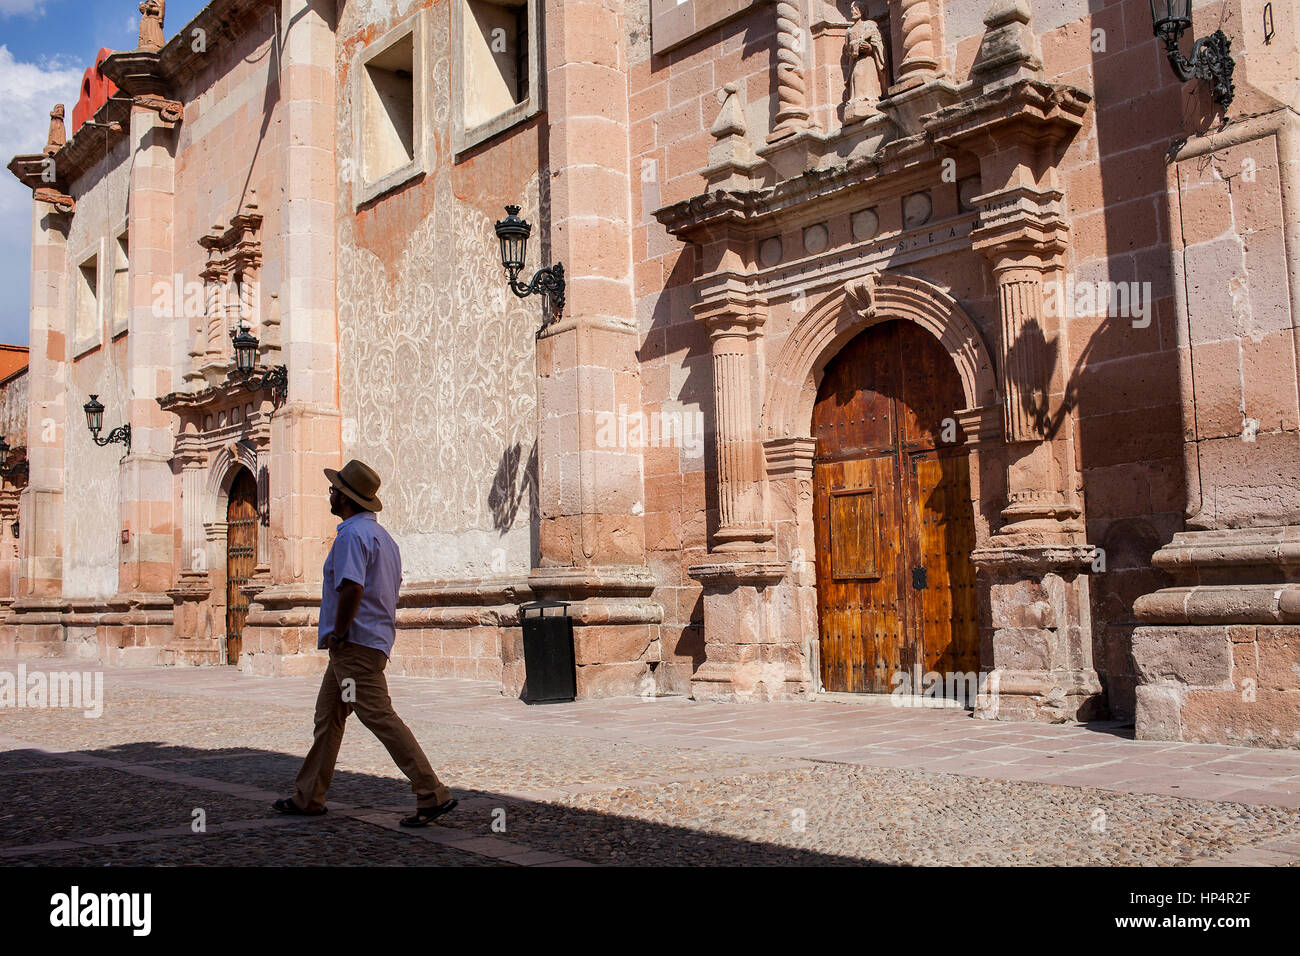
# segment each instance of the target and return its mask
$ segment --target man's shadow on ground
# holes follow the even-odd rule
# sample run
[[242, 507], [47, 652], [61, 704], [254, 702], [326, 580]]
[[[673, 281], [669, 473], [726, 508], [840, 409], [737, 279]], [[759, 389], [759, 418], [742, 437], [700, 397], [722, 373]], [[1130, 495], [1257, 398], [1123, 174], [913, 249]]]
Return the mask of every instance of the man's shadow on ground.
[[[192, 784], [147, 778], [105, 765], [75, 761], [75, 755], [99, 758], [288, 795], [302, 759], [287, 753], [245, 748], [204, 749], [151, 742], [140, 742], [79, 751], [69, 757], [32, 750], [0, 751], [0, 789], [8, 794], [0, 810], [0, 850], [188, 825], [193, 804], [202, 803], [208, 823], [239, 824], [278, 816], [265, 801], [198, 788]], [[435, 825], [481, 837], [496, 837], [528, 850], [544, 851], [595, 864], [646, 866], [753, 865], [768, 866], [856, 866], [884, 864], [874, 861], [772, 844], [592, 810], [526, 800], [489, 791], [452, 788], [461, 805]], [[329, 789], [329, 805], [406, 815], [414, 804], [407, 780], [338, 770]], [[385, 832], [339, 812], [319, 818], [280, 818], [293, 823], [293, 831], [328, 825], [332, 839], [360, 844]], [[300, 865], [277, 856], [276, 839], [287, 827], [244, 828], [241, 839], [257, 841], [268, 865]], [[413, 832], [408, 861], [402, 847], [395, 848], [391, 864], [422, 864], [430, 844]], [[5, 865], [60, 865], [57, 852], [7, 857]], [[184, 831], [168, 837], [144, 836], [155, 862], [166, 859], [166, 839], [186, 840]], [[497, 862], [449, 845], [438, 849], [471, 865]], [[201, 863], [188, 844], [175, 862]], [[130, 842], [114, 842], [115, 854], [130, 856]], [[792, 824], [789, 816], [773, 826], [773, 833]]]

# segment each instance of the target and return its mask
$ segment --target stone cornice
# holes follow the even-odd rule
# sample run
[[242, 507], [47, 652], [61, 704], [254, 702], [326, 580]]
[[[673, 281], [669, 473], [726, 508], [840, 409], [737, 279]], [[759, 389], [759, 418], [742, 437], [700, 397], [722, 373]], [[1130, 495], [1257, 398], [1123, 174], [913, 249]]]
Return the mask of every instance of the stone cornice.
[[143, 50], [116, 52], [106, 57], [100, 65], [100, 72], [115, 84], [125, 94], [133, 99], [146, 96], [165, 97], [171, 86], [161, 64], [161, 53]]
[[[187, 87], [214, 62], [213, 51], [220, 43], [236, 43], [249, 25], [256, 22], [270, 11], [279, 8], [280, 0], [212, 0], [159, 51], [134, 50], [117, 52], [105, 58], [99, 68], [121, 91], [103, 104], [88, 123], [82, 125], [55, 155], [57, 179], [52, 183], [42, 179], [44, 155], [19, 155], [7, 165], [17, 178], [33, 190], [53, 187], [57, 192], [68, 194], [70, 185], [87, 172], [128, 134], [131, 110], [136, 105], [157, 111], [165, 123], [179, 122], [184, 111], [181, 101]], [[202, 30], [203, 44], [196, 44], [196, 31]]]
[[[242, 212], [231, 218], [231, 225], [219, 234], [214, 232], [197, 240], [203, 248], [212, 252], [223, 252], [237, 246], [244, 246], [250, 243], [256, 244], [255, 234], [259, 231], [263, 222], [263, 216], [256, 212]], [[256, 253], [260, 255], [260, 248]]]
[[[176, 391], [155, 399], [163, 410], [179, 415], [199, 413], [220, 408], [230, 404], [241, 404], [240, 400], [244, 394], [254, 395], [245, 391], [237, 378], [231, 372], [223, 383], [194, 392]], [[270, 367], [259, 365], [253, 369], [253, 377], [260, 377], [268, 371]]]
[[[83, 124], [53, 157], [55, 173], [54, 182], [46, 180], [47, 158], [44, 154], [19, 155], [12, 158], [7, 167], [14, 176], [34, 191], [49, 190], [65, 194], [70, 191], [70, 185], [89, 171], [126, 137], [129, 126], [131, 105], [128, 99], [116, 97], [109, 99], [97, 112], [90, 123]], [[54, 203], [53, 197], [45, 199]]]
[[[281, 0], [212, 0], [187, 24], [179, 30], [162, 49], [154, 53], [138, 50], [114, 54], [103, 61], [102, 73], [131, 95], [150, 92], [166, 96], [168, 91], [178, 93], [212, 63], [212, 49], [222, 42], [231, 43], [240, 39], [242, 30], [269, 12], [279, 8]], [[145, 75], [154, 77], [163, 87], [155, 89], [130, 88], [133, 81], [142, 82]], [[195, 49], [195, 33], [201, 29], [204, 40], [201, 51]], [[146, 69], [146, 57], [157, 65]]]
[[1005, 146], [1008, 137], [1016, 137], [1033, 144], [1058, 142], [1071, 136], [1081, 125], [1091, 99], [1090, 95], [1076, 88], [1033, 80], [1024, 80], [1014, 84], [986, 92], [972, 99], [942, 108], [923, 118], [922, 123], [928, 138], [938, 145], [961, 145], [974, 150], [995, 141]]
[[1063, 141], [1080, 126], [1091, 97], [1075, 88], [1026, 79], [1010, 86], [975, 95], [922, 117], [923, 133], [886, 142], [875, 154], [826, 168], [814, 169], [771, 186], [749, 190], [717, 190], [706, 192], [655, 211], [654, 216], [673, 235], [693, 242], [712, 228], [758, 231], [770, 219], [793, 206], [826, 199], [860, 188], [867, 182], [904, 173], [945, 157], [952, 147], [977, 151], [987, 145], [979, 137], [1019, 139], [1031, 145]]
[[526, 575], [507, 577], [414, 582], [401, 588], [398, 600], [398, 608], [420, 608], [450, 606], [469, 606], [477, 608], [492, 604], [505, 605], [514, 605], [532, 600], [532, 593]]

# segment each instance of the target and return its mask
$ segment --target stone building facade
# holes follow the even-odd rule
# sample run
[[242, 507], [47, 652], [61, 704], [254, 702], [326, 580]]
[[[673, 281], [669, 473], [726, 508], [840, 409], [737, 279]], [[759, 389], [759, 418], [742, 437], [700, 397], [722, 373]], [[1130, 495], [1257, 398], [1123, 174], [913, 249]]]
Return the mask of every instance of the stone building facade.
[[[9, 165], [34, 190], [31, 346], [18, 582], [0, 630], [0, 653], [81, 654], [119, 663], [232, 664], [263, 675], [312, 672], [321, 562], [334, 530], [320, 469], [357, 456], [383, 476], [384, 519], [404, 550], [396, 671], [491, 680], [515, 695], [525, 683], [519, 605], [540, 598], [570, 605], [581, 696], [690, 694], [699, 699], [803, 698], [829, 691], [966, 695], [977, 717], [1033, 720], [1134, 719], [1139, 737], [1300, 746], [1300, 368], [1296, 3], [1197, 3], [1182, 48], [1220, 28], [1231, 42], [1233, 92], [1175, 78], [1142, 0], [562, 0], [216, 0], [170, 39], [104, 57], [98, 69], [115, 90], [72, 138]], [[492, 229], [508, 203], [534, 224], [527, 268], [560, 262], [568, 279], [563, 308], [510, 293]], [[287, 392], [249, 391], [234, 369], [229, 330], [243, 322], [259, 340], [259, 373], [284, 366]], [[105, 428], [130, 423], [129, 448], [94, 444], [80, 408], [93, 393], [105, 404]]]
[[26, 461], [28, 404], [27, 395], [27, 370], [28, 350], [22, 347], [0, 346], [0, 359], [4, 363], [0, 370], [0, 440], [4, 440], [0, 448], [0, 608], [7, 608], [18, 592], [20, 566], [19, 561], [21, 526], [18, 513], [21, 492], [26, 483], [28, 470]]

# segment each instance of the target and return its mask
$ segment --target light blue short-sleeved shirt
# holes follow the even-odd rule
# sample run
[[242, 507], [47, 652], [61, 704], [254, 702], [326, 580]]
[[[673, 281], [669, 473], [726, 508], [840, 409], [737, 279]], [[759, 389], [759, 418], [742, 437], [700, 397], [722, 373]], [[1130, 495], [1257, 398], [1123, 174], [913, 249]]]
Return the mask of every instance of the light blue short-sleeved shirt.
[[326, 649], [334, 628], [338, 607], [338, 591], [346, 579], [363, 586], [364, 592], [347, 638], [350, 642], [380, 650], [390, 657], [395, 640], [395, 615], [401, 579], [401, 560], [398, 545], [378, 522], [373, 512], [360, 512], [337, 525], [337, 535], [324, 565], [322, 598], [318, 630], [318, 649]]

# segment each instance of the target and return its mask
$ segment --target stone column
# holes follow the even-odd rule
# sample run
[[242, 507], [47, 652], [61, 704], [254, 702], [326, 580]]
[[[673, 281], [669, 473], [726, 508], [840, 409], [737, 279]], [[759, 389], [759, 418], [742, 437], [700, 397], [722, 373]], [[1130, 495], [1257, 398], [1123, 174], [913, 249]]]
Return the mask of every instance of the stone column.
[[804, 11], [798, 0], [774, 0], [776, 21], [776, 46], [778, 106], [774, 128], [767, 138], [769, 144], [810, 127], [810, 117], [806, 56], [810, 47]]
[[200, 274], [204, 282], [205, 315], [203, 320], [205, 345], [202, 368], [208, 379], [208, 384], [215, 385], [223, 379], [226, 370], [224, 337], [226, 333], [226, 319], [223, 290], [227, 277], [222, 270], [211, 265]]
[[[537, 343], [539, 464], [539, 565], [530, 573], [529, 585], [538, 596], [572, 602], [580, 698], [633, 694], [654, 695], [662, 609], [649, 599], [654, 583], [645, 562], [643, 450], [611, 443], [608, 436], [626, 433], [617, 427], [618, 414], [640, 414], [638, 328], [634, 314], [624, 5], [616, 0], [573, 0], [545, 6], [549, 164], [540, 174], [550, 185], [550, 221], [534, 232], [539, 264], [562, 263], [568, 279], [565, 310], [540, 335]], [[518, 684], [521, 665], [507, 663], [503, 683]]]
[[264, 674], [316, 673], [323, 670], [325, 659], [313, 651], [323, 565], [337, 522], [329, 512], [328, 485], [321, 469], [341, 466], [335, 273], [335, 37], [331, 28], [336, 4], [331, 0], [282, 0], [280, 92], [284, 118], [282, 161], [282, 277], [280, 282], [282, 358], [289, 371], [288, 402], [275, 413], [271, 423], [270, 492], [271, 586], [259, 592], [250, 608], [244, 635], [241, 669]]
[[191, 436], [182, 436], [177, 442], [177, 458], [181, 468], [181, 482], [182, 538], [179, 575], [182, 579], [191, 578], [197, 583], [208, 582], [208, 572], [217, 556], [208, 552], [203, 531], [203, 509], [206, 473], [203, 453]]
[[6, 639], [18, 657], [58, 656], [62, 652], [63, 636], [61, 613], [66, 607], [62, 598], [64, 535], [64, 444], [68, 423], [65, 394], [67, 345], [63, 290], [66, 286], [66, 240], [69, 217], [39, 198], [33, 202], [30, 310], [30, 349], [28, 379], [28, 444], [29, 482], [20, 494], [19, 517], [21, 527], [18, 589], [9, 622], [5, 625]]
[[754, 341], [764, 322], [765, 315], [758, 303], [723, 301], [699, 304], [695, 308], [696, 315], [708, 328], [712, 349], [715, 407], [715, 441], [719, 511], [719, 524], [714, 536], [714, 552], [742, 552], [762, 549], [773, 536], [772, 530], [763, 523], [764, 469], [761, 444], [755, 422], [755, 399], [751, 386], [754, 375]]
[[924, 132], [923, 118], [958, 102], [962, 95], [944, 70], [940, 4], [927, 0], [902, 0], [898, 5], [891, 4], [891, 39], [895, 56], [895, 82], [889, 86], [877, 107], [899, 126], [904, 135], [913, 136]]
[[1042, 275], [1040, 268], [1025, 268], [1013, 258], [999, 258], [993, 267], [998, 287], [1001, 341], [1006, 359], [1001, 366], [1000, 384], [1004, 395], [1004, 434], [1008, 442], [1038, 442], [1044, 438], [1043, 414], [1032, 414], [1030, 408], [1046, 409], [1046, 388], [1051, 371], [1046, 366], [1041, 339], [1027, 334], [1036, 326], [1040, 332], [1043, 312]]
[[939, 55], [937, 41], [937, 14], [929, 0], [901, 0], [899, 7], [900, 11], [901, 57], [896, 71], [897, 83], [890, 90], [891, 94], [911, 87], [936, 77], [939, 69]]
[[[158, 276], [172, 276], [173, 181], [175, 126], [153, 109], [134, 104], [130, 117], [131, 168], [129, 182], [130, 259], [128, 269], [129, 333], [126, 339], [127, 390], [124, 417], [131, 426], [131, 447], [118, 466], [120, 526], [125, 534], [119, 547], [118, 590], [97, 622], [101, 643], [113, 664], [149, 664], [163, 662], [163, 647], [173, 639], [173, 600], [166, 592], [175, 586], [175, 542], [173, 532], [175, 491], [171, 465], [174, 443], [170, 428], [172, 417], [159, 406], [155, 397], [172, 391], [172, 337], [175, 325], [172, 315], [155, 315], [152, 285]], [[103, 465], [109, 467], [113, 459], [106, 454]]]
[[687, 571], [703, 588], [706, 660], [692, 677], [692, 695], [697, 699], [745, 701], [801, 696], [811, 691], [811, 680], [798, 634], [789, 634], [778, 589], [789, 568], [777, 558], [772, 525], [767, 519], [765, 462], [757, 424], [762, 381], [757, 354], [759, 337], [766, 318], [766, 307], [745, 291], [743, 276], [730, 273], [727, 267], [737, 265], [739, 249], [722, 238], [706, 246], [705, 256], [723, 268], [700, 279], [704, 300], [693, 309], [709, 331], [713, 354], [715, 438], [718, 522], [707, 559]]
[[988, 719], [1037, 720], [1054, 722], [1087, 719], [1097, 714], [1101, 685], [1093, 666], [1089, 582], [1093, 550], [1084, 540], [1081, 512], [1073, 486], [1074, 464], [1068, 407], [1063, 407], [1063, 371], [1051, 360], [1049, 342], [1062, 343], [1064, 332], [1043, 309], [1043, 282], [1055, 269], [1065, 245], [1066, 227], [1058, 215], [1059, 192], [1016, 185], [981, 197], [981, 225], [973, 234], [973, 245], [988, 256], [998, 288], [999, 316], [998, 370], [1003, 402], [1007, 503], [1001, 512], [1005, 522], [973, 556], [990, 609], [993, 678], [976, 702], [976, 716]]
[[[930, 114], [926, 134], [943, 147], [961, 149], [979, 157], [981, 194], [974, 197], [979, 219], [971, 234], [972, 248], [986, 256], [998, 289], [998, 340], [995, 358], [1002, 393], [1007, 498], [1002, 523], [973, 554], [982, 605], [991, 608], [987, 623], [981, 621], [982, 666], [998, 671], [998, 693], [977, 700], [976, 716], [1057, 721], [1089, 718], [1097, 709], [1101, 687], [1092, 663], [1088, 580], [1094, 553], [1084, 538], [1066, 367], [1051, 356], [1069, 354], [1066, 331], [1044, 307], [1043, 282], [1062, 270], [1070, 233], [1057, 168], [1072, 137], [1082, 125], [1091, 98], [1070, 86], [1047, 86], [1018, 72], [1034, 72], [1028, 9], [1021, 0], [995, 0], [985, 21], [999, 37], [988, 74], [1011, 82], [966, 99], [964, 109]], [[994, 466], [998, 457], [991, 448], [981, 459]]]
[[1048, 337], [1058, 338], [1060, 329], [1050, 327], [1043, 309], [1044, 266], [1040, 257], [1013, 248], [988, 248], [999, 296], [999, 382], [1003, 397], [1004, 437], [1008, 447], [1007, 506], [1001, 511], [1006, 522], [997, 534], [1028, 544], [1073, 542], [1082, 531], [1078, 507], [1071, 490], [1062, 481], [1051, 443], [1063, 425], [1058, 372], [1048, 357]]

